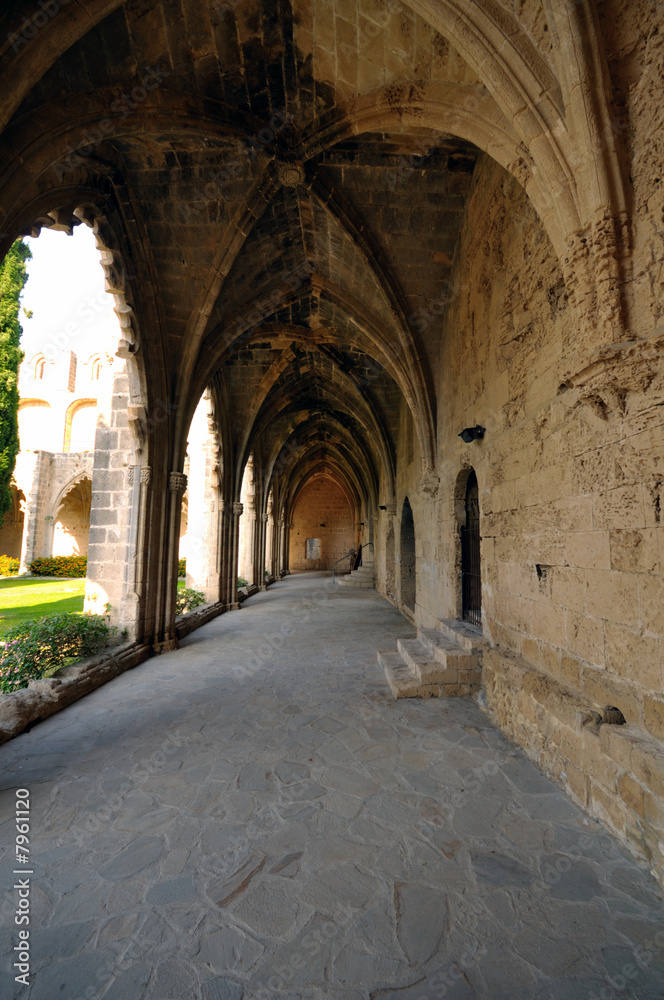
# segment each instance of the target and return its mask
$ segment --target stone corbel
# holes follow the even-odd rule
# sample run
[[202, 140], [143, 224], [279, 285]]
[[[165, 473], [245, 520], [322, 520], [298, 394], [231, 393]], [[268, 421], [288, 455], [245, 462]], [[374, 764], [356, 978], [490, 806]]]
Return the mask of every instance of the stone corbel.
[[423, 462], [423, 473], [418, 488], [420, 492], [432, 498], [436, 497], [440, 484], [440, 478], [436, 473], [433, 467], [427, 467]]
[[630, 341], [605, 346], [597, 350], [591, 363], [564, 382], [564, 388], [578, 390], [577, 401], [589, 405], [597, 415], [606, 421], [610, 413], [625, 415], [627, 393], [645, 392], [661, 370], [664, 353], [664, 327], [659, 327], [649, 338]]
[[144, 407], [140, 405], [129, 404], [127, 408], [127, 417], [129, 426], [133, 433], [136, 444], [136, 452], [139, 456], [143, 450], [147, 440], [147, 419]]
[[175, 494], [183, 495], [187, 487], [187, 477], [184, 473], [173, 471], [169, 473], [168, 487], [169, 485], [169, 492]]

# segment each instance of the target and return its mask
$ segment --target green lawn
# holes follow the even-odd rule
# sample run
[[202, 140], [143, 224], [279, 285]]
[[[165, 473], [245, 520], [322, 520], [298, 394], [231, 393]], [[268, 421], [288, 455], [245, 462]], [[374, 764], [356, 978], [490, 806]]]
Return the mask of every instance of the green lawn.
[[[41, 580], [37, 578], [14, 579], [6, 578], [0, 580], [0, 636], [18, 623], [55, 613], [82, 612], [84, 603], [85, 579]], [[178, 588], [182, 589], [185, 585], [184, 579], [178, 581]]]
[[0, 579], [0, 636], [13, 626], [27, 620], [32, 620], [48, 614], [71, 612], [82, 612], [84, 603], [85, 579], [41, 580], [37, 578], [13, 579]]

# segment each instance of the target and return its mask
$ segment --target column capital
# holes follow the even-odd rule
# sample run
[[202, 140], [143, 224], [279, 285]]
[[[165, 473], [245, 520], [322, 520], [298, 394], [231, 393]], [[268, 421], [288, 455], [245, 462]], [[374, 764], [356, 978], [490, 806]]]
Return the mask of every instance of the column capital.
[[141, 467], [140, 476], [140, 480], [141, 484], [147, 486], [150, 484], [152, 476], [152, 468], [148, 466]]
[[269, 520], [269, 516], [266, 512], [261, 515], [261, 519], [263, 523], [267, 523]]
[[240, 502], [234, 502], [232, 508], [234, 516], [239, 518], [243, 513], [244, 509], [244, 505]]
[[185, 491], [187, 487], [187, 476], [183, 473], [175, 471], [171, 471], [169, 474], [168, 486], [171, 493], [182, 495]]

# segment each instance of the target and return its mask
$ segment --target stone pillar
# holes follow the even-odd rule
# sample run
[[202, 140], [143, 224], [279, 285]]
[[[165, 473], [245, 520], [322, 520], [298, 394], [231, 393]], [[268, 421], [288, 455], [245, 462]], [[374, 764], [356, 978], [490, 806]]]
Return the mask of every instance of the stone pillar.
[[52, 532], [52, 526], [44, 521], [47, 498], [49, 494], [48, 484], [50, 469], [50, 455], [46, 451], [24, 452], [18, 456], [16, 474], [20, 463], [20, 484], [25, 496], [23, 529], [19, 573], [29, 573], [30, 563], [38, 557], [48, 554], [44, 547], [45, 534]]
[[140, 557], [144, 550], [145, 544], [148, 505], [152, 476], [152, 469], [148, 466], [140, 468], [138, 525], [137, 527], [135, 573], [134, 590], [139, 599], [143, 598], [144, 584], [144, 560]]
[[128, 416], [130, 391], [126, 359], [116, 356], [100, 385], [93, 471], [85, 610], [103, 614], [110, 604], [110, 621], [128, 632], [130, 639], [138, 633], [139, 601], [135, 588], [135, 562], [140, 499], [140, 477], [136, 476], [132, 458], [135, 453], [135, 440], [129, 425]]
[[243, 504], [235, 501], [232, 505], [232, 514], [233, 520], [232, 535], [231, 556], [232, 578], [230, 583], [229, 598], [229, 610], [237, 610], [240, 606], [237, 595], [238, 560], [239, 552], [240, 528], [240, 519], [244, 510]]
[[154, 645], [155, 651], [162, 653], [177, 648], [178, 644], [175, 628], [175, 605], [177, 590], [180, 522], [183, 495], [187, 487], [187, 475], [176, 470], [170, 472], [168, 478], [167, 537], [166, 556], [166, 570], [162, 638]]
[[255, 511], [253, 505], [253, 497], [243, 504], [244, 515], [240, 527], [240, 532], [238, 540], [238, 551], [237, 572], [238, 576], [245, 578], [250, 584], [254, 582], [254, 555]]
[[393, 601], [397, 600], [396, 588], [395, 545], [395, 519], [397, 511], [397, 506], [396, 502], [388, 502], [386, 505], [385, 554], [385, 593]]
[[267, 586], [265, 580], [265, 575], [267, 567], [267, 558], [268, 554], [267, 541], [269, 514], [263, 513], [260, 518], [259, 529], [258, 549], [259, 553], [257, 561], [257, 575], [260, 579], [258, 585], [260, 591], [267, 591]]
[[280, 579], [286, 575], [286, 553], [285, 549], [286, 539], [285, 521], [283, 516], [280, 516], [278, 520], [277, 558], [277, 574]]
[[220, 592], [217, 551], [218, 545], [218, 454], [219, 450], [216, 438], [216, 425], [208, 416], [209, 399], [204, 396], [195, 413], [189, 435], [188, 512], [188, 524], [183, 546], [186, 559], [186, 585], [203, 592], [208, 602], [218, 601]]

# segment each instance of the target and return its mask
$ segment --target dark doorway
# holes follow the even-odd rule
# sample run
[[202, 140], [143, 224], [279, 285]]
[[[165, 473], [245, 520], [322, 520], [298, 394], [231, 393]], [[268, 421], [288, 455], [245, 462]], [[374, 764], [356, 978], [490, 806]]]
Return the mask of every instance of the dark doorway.
[[407, 497], [403, 505], [401, 523], [400, 551], [401, 573], [401, 603], [414, 612], [416, 597], [416, 559], [414, 521], [411, 506]]
[[481, 627], [481, 581], [479, 504], [478, 485], [475, 472], [471, 470], [466, 483], [465, 506], [465, 525], [461, 525], [461, 561], [462, 583], [462, 618], [472, 624]]

